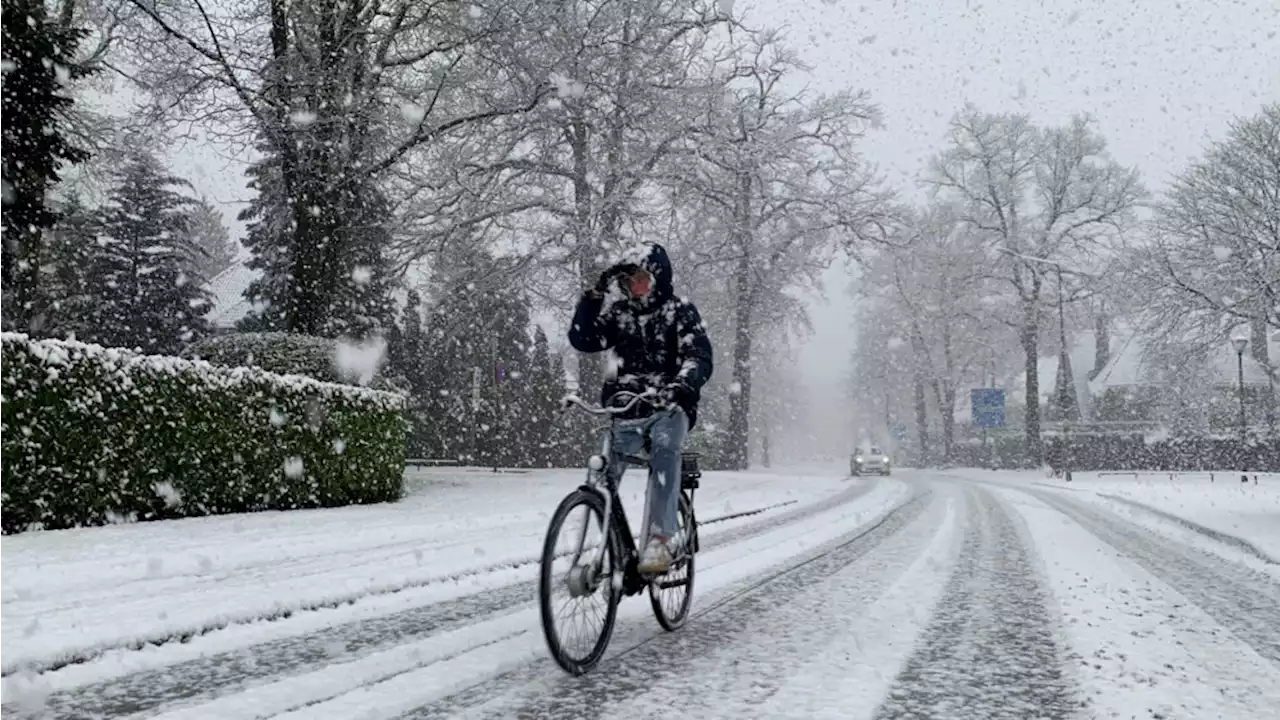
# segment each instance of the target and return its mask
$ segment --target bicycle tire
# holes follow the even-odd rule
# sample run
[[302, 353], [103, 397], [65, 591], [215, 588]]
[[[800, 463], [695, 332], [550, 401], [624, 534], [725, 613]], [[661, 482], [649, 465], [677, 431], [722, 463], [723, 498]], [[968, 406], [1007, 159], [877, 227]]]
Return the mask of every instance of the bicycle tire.
[[583, 657], [574, 657], [563, 647], [556, 623], [555, 610], [552, 606], [553, 568], [556, 552], [556, 540], [565, 520], [571, 512], [581, 506], [586, 506], [598, 523], [604, 519], [604, 502], [597, 493], [579, 489], [564, 498], [550, 520], [542, 554], [539, 587], [539, 601], [544, 637], [553, 658], [562, 669], [573, 675], [582, 675], [598, 664], [609, 644], [616, 620], [620, 594], [611, 577], [619, 569], [619, 559], [622, 555], [617, 537], [617, 530], [612, 523], [606, 545], [607, 559], [611, 575], [603, 580], [600, 590], [608, 594], [607, 608], [600, 633], [590, 651]]
[[668, 632], [676, 631], [683, 626], [689, 615], [692, 603], [695, 573], [697, 523], [688, 494], [681, 491], [679, 503], [679, 514], [684, 523], [684, 539], [685, 545], [684, 558], [679, 565], [686, 570], [683, 585], [684, 594], [675, 613], [668, 615], [659, 595], [661, 584], [668, 575], [664, 575], [653, 579], [649, 586], [649, 596], [655, 617], [660, 625]]

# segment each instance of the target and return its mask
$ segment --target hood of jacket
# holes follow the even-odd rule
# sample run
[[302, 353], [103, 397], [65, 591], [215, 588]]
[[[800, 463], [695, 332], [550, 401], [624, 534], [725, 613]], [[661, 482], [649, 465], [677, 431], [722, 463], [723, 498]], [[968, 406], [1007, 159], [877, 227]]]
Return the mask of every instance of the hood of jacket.
[[638, 309], [651, 309], [660, 306], [674, 295], [672, 279], [673, 272], [669, 257], [664, 247], [656, 243], [642, 243], [629, 248], [618, 260], [618, 265], [643, 268], [655, 279], [648, 295], [643, 299], [627, 301]]

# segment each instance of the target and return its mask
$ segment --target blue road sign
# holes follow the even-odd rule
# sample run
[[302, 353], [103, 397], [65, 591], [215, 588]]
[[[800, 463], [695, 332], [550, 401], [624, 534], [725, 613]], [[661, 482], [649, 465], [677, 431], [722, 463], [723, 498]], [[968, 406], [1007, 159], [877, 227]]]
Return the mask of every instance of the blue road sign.
[[1003, 389], [991, 388], [971, 389], [971, 412], [972, 424], [975, 428], [984, 429], [1000, 429], [1005, 427], [1005, 398]]
[[905, 441], [907, 437], [907, 428], [905, 424], [891, 424], [889, 428], [891, 436], [900, 443]]

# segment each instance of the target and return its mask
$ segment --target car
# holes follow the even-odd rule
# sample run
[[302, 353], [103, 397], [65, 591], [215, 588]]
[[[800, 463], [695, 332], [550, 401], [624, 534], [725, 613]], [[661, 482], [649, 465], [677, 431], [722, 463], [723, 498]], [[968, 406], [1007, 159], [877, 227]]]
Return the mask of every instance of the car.
[[891, 475], [891, 460], [879, 447], [873, 446], [866, 452], [856, 452], [851, 459], [850, 472], [852, 476], [858, 476], [865, 473], [878, 473], [885, 476]]

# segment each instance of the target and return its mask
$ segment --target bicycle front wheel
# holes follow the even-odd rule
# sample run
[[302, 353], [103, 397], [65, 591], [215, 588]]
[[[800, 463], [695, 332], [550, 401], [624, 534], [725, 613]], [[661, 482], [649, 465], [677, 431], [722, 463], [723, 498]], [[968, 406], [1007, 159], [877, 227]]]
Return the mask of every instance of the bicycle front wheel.
[[678, 515], [679, 535], [683, 540], [682, 545], [668, 572], [653, 579], [649, 587], [650, 600], [656, 619], [666, 631], [676, 631], [686, 622], [691, 607], [695, 571], [696, 521], [688, 494], [681, 492]]
[[543, 548], [539, 589], [539, 599], [544, 635], [553, 659], [568, 673], [580, 676], [598, 663], [607, 648], [616, 620], [619, 592], [613, 577], [621, 572], [619, 544], [612, 531], [605, 538], [604, 503], [598, 494], [585, 490], [578, 490], [566, 497], [552, 516]]

